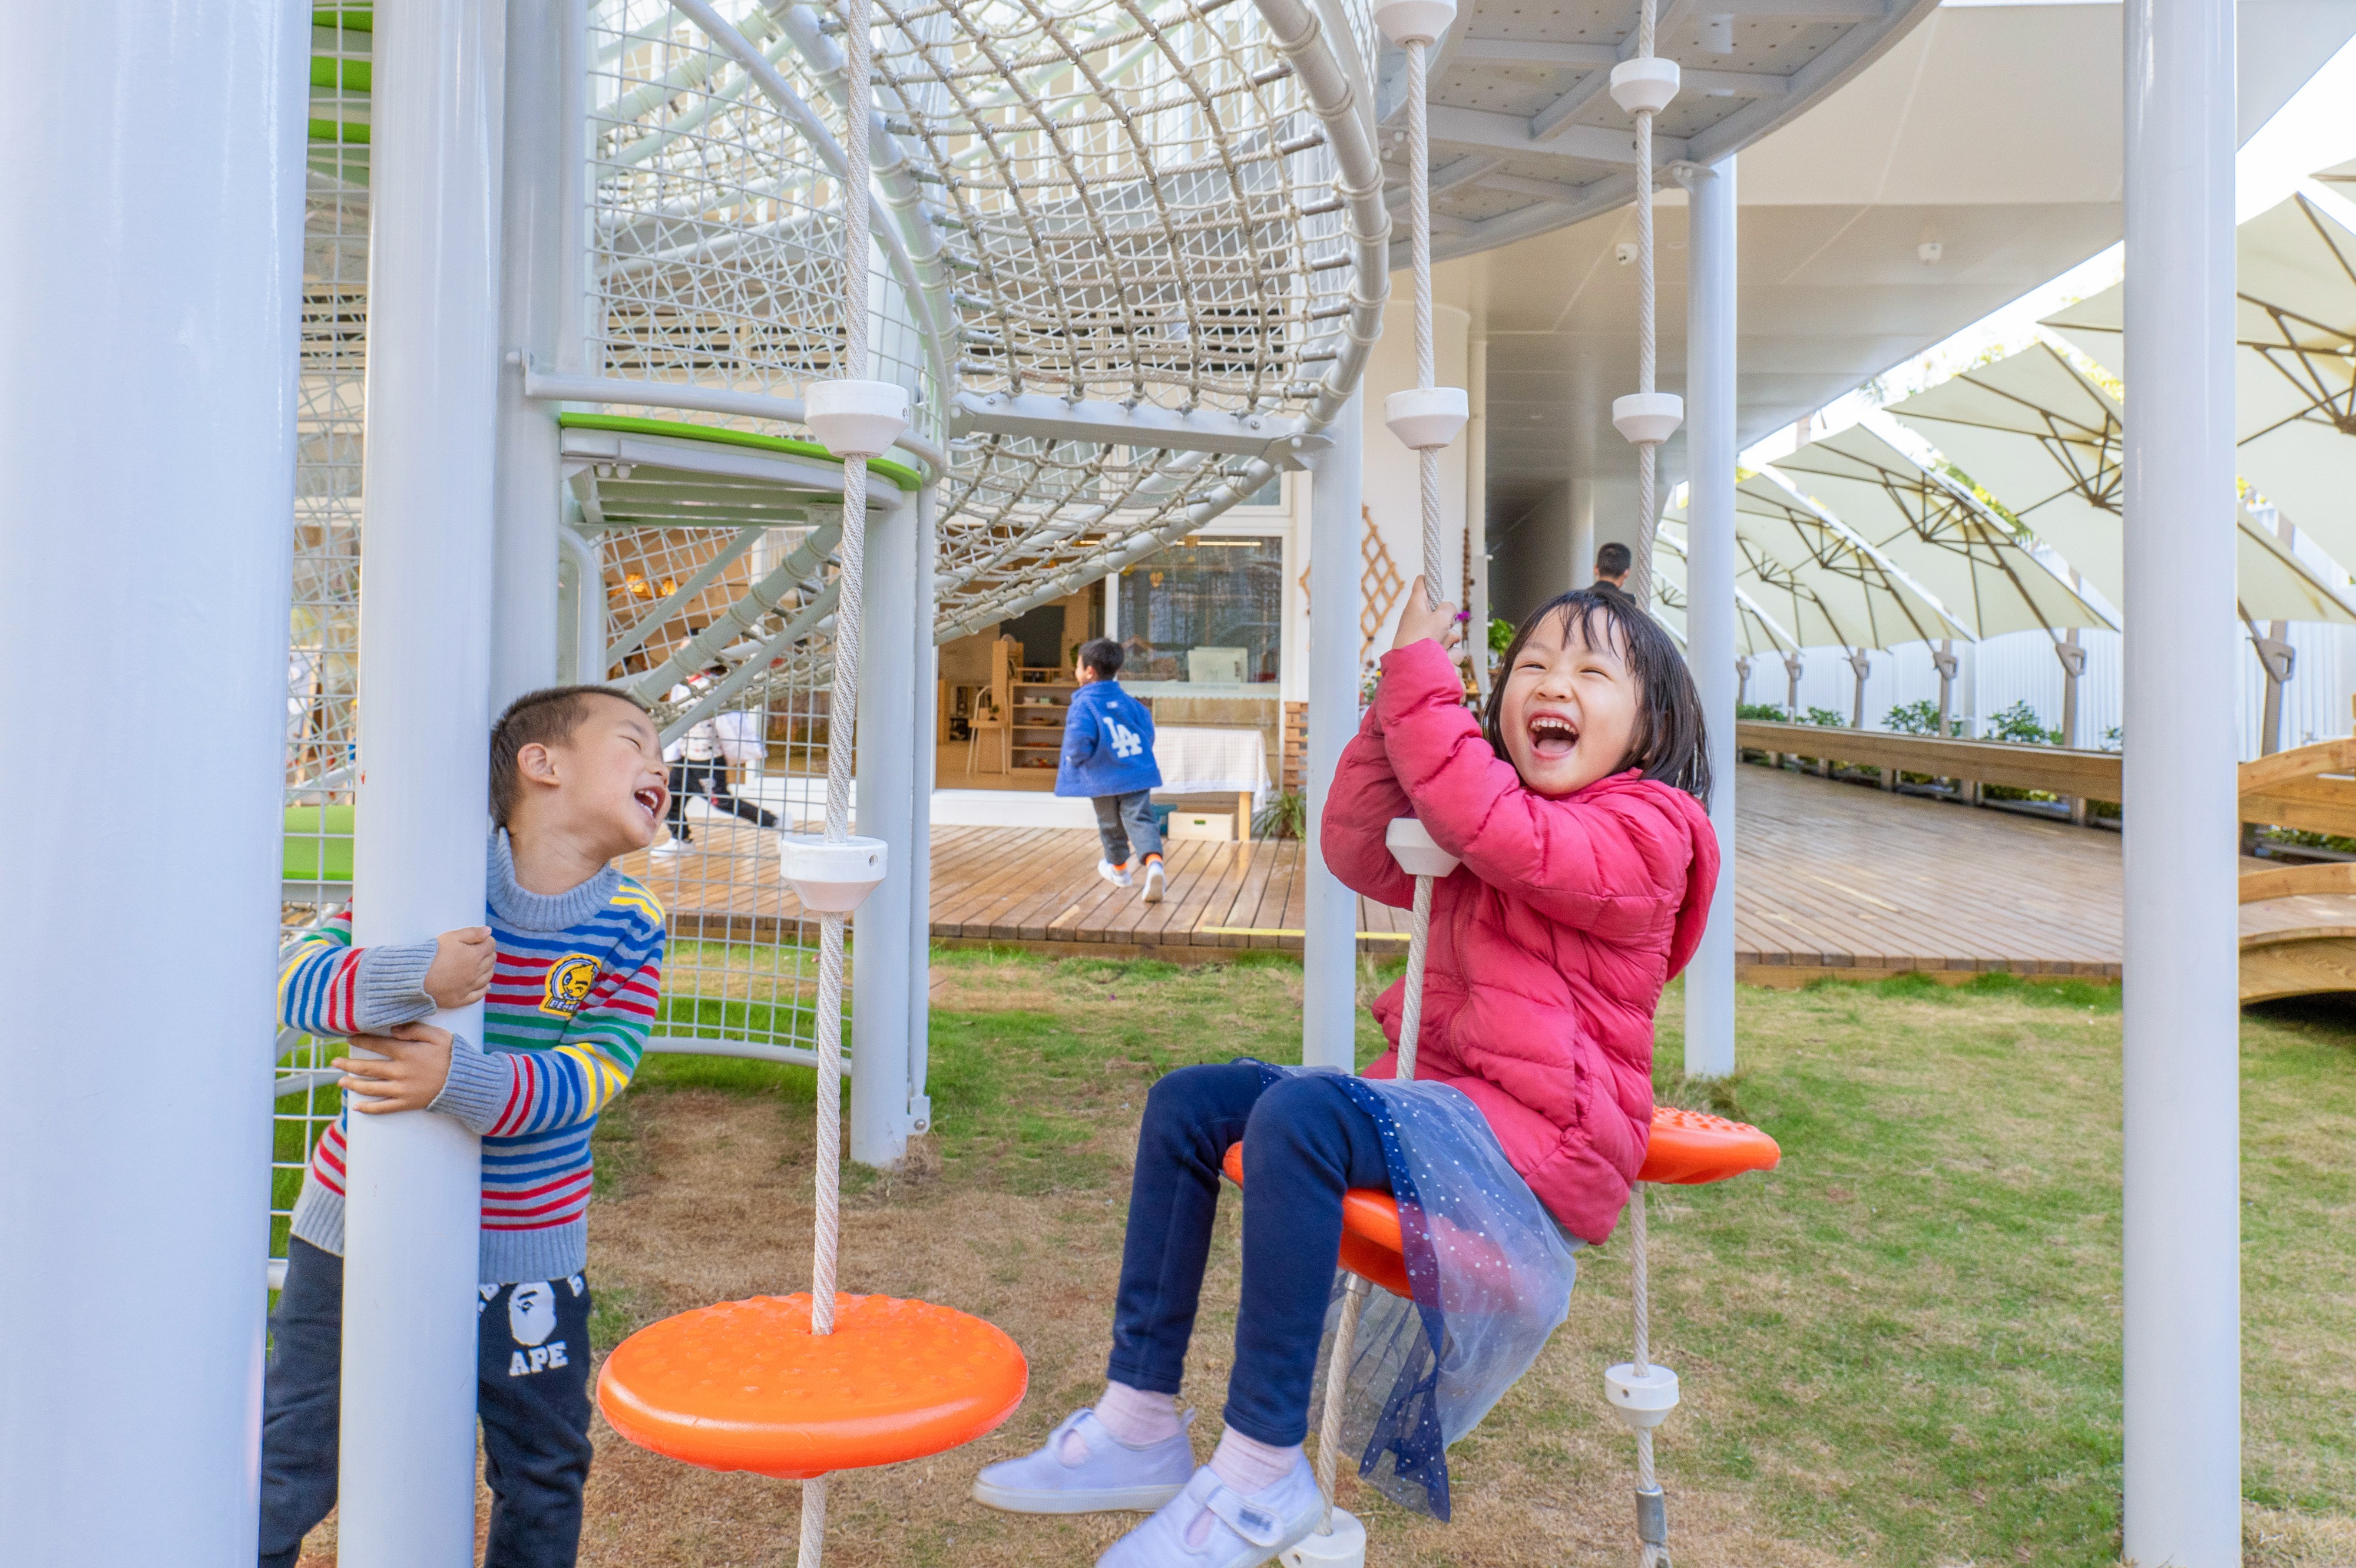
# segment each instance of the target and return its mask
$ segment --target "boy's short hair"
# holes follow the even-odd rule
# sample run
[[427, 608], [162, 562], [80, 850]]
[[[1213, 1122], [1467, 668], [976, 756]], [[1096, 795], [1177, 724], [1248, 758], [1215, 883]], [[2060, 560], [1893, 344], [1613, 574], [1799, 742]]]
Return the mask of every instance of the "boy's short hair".
[[494, 823], [504, 828], [519, 794], [517, 757], [526, 745], [561, 746], [567, 743], [589, 712], [593, 699], [602, 697], [627, 703], [643, 714], [651, 714], [645, 703], [627, 693], [609, 686], [585, 683], [550, 687], [528, 693], [509, 703], [493, 725], [490, 737], [489, 795]]
[[1107, 677], [1117, 676], [1126, 660], [1121, 645], [1108, 639], [1099, 638], [1085, 642], [1077, 650], [1076, 662], [1079, 666], [1094, 670]]
[[1598, 550], [1595, 565], [1597, 572], [1616, 576], [1629, 572], [1633, 566], [1633, 553], [1626, 544], [1616, 541], [1606, 542]]

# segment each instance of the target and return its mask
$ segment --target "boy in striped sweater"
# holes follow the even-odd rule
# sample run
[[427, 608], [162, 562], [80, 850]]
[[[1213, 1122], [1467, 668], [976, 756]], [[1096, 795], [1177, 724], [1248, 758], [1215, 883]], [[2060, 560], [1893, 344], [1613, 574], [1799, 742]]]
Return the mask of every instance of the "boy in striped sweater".
[[[531, 693], [511, 704], [492, 730], [487, 924], [412, 944], [352, 947], [349, 907], [282, 953], [279, 989], [283, 1023], [312, 1034], [346, 1036], [378, 1056], [338, 1058], [348, 1116], [423, 1110], [451, 1116], [483, 1138], [477, 1394], [488, 1482], [494, 1497], [485, 1568], [568, 1568], [576, 1559], [584, 1484], [590, 1466], [585, 1211], [592, 1183], [590, 1141], [599, 1112], [629, 1081], [657, 1012], [664, 913], [644, 888], [607, 863], [654, 840], [669, 802], [658, 730], [639, 703], [605, 687], [573, 686]], [[342, 1116], [317, 1142], [293, 1218], [286, 1279], [274, 1316], [265, 1385], [260, 1562], [263, 1568], [294, 1568], [305, 1535], [333, 1508], [337, 1485], [346, 1136]], [[482, 1047], [422, 1020], [480, 1000], [486, 1004]]]

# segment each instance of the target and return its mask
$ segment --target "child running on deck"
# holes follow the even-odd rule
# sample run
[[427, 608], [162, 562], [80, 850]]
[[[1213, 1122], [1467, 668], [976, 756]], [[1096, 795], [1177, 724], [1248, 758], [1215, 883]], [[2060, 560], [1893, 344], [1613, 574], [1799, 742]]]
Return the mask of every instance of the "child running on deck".
[[1153, 751], [1153, 723], [1148, 711], [1120, 686], [1118, 677], [1125, 660], [1121, 645], [1101, 637], [1081, 645], [1076, 661], [1081, 686], [1069, 703], [1055, 789], [1057, 796], [1091, 798], [1098, 820], [1103, 854], [1097, 870], [1100, 877], [1124, 888], [1135, 884], [1130, 863], [1133, 850], [1141, 862], [1143, 902], [1159, 903], [1164, 892], [1162, 841], [1151, 813], [1151, 791], [1162, 782]]
[[[425, 1110], [452, 1117], [482, 1138], [477, 1397], [492, 1506], [485, 1568], [569, 1568], [575, 1561], [590, 1458], [585, 1211], [592, 1185], [590, 1142], [600, 1112], [630, 1080], [656, 1012], [665, 935], [663, 911], [641, 886], [607, 864], [658, 836], [668, 794], [659, 731], [639, 703], [606, 687], [573, 685], [529, 693], [509, 706], [492, 731], [487, 923], [413, 943], [352, 947], [349, 906], [282, 953], [279, 986], [283, 1024], [314, 1035], [340, 1036], [386, 1059], [338, 1058], [348, 1107], [316, 1144], [296, 1207], [265, 1376], [260, 1544], [261, 1568], [294, 1568], [305, 1535], [335, 1506], [337, 1480], [347, 1116]], [[485, 1001], [483, 1047], [422, 1020]]]
[[[1546, 604], [1518, 628], [1482, 722], [1468, 710], [1448, 646], [1458, 639], [1453, 605], [1428, 607], [1420, 582], [1410, 592], [1370, 711], [1344, 754], [1323, 812], [1326, 864], [1351, 888], [1393, 907], [1410, 904], [1414, 886], [1385, 846], [1388, 822], [1412, 813], [1461, 865], [1436, 886], [1414, 1083], [1393, 1083], [1403, 982], [1374, 1004], [1393, 1047], [1357, 1078], [1243, 1062], [1178, 1069], [1151, 1090], [1141, 1130], [1105, 1394], [1059, 1424], [1040, 1451], [983, 1470], [976, 1498], [1015, 1512], [1154, 1511], [1100, 1558], [1100, 1568], [1248, 1568], [1272, 1560], [1317, 1528], [1323, 1506], [1302, 1445], [1348, 1187], [1387, 1188], [1398, 1197], [1414, 1303], [1375, 1293], [1344, 1406], [1346, 1444], [1370, 1485], [1446, 1519], [1445, 1453], [1527, 1366], [1567, 1308], [1574, 1246], [1610, 1236], [1650, 1136], [1653, 1015], [1665, 983], [1696, 950], [1718, 871], [1699, 703], [1683, 660], [1661, 628], [1618, 592], [1574, 591]], [[1244, 1143], [1243, 1281], [1223, 1434], [1209, 1464], [1197, 1470], [1177, 1395], [1205, 1263], [1225, 1151]]]

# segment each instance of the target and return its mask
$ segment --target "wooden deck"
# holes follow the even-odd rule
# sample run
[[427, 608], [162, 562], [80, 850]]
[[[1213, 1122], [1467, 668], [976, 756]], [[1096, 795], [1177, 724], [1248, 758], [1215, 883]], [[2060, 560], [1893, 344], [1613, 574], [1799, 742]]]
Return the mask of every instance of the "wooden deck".
[[[2121, 850], [2118, 835], [1748, 766], [1737, 773], [1740, 847], [1737, 872], [1737, 963], [1744, 980], [1790, 985], [1828, 974], [1869, 978], [1921, 970], [1957, 980], [1983, 971], [2106, 979], [2119, 974]], [[1244, 949], [1299, 950], [1303, 903], [1301, 845], [1286, 842], [1238, 844], [1175, 840], [1169, 847], [1169, 897], [1154, 906], [1095, 876], [1096, 835], [1088, 830], [937, 827], [933, 843], [932, 933], [945, 944], [996, 943], [1200, 961]], [[698, 823], [698, 848], [670, 860], [626, 862], [669, 908], [676, 935], [772, 941], [787, 937], [799, 912], [759, 833], [733, 824]], [[1360, 948], [1370, 952], [1404, 952], [1406, 913], [1360, 900]]]

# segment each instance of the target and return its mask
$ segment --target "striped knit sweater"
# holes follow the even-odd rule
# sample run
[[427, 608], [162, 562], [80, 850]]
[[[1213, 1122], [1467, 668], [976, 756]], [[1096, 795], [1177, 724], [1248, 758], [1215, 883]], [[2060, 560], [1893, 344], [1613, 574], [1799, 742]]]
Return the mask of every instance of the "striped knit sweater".
[[[585, 1267], [585, 1211], [592, 1186], [591, 1138], [600, 1110], [626, 1087], [642, 1053], [657, 1007], [665, 929], [663, 910], [641, 885], [609, 867], [562, 896], [536, 895], [517, 885], [507, 835], [501, 830], [489, 846], [487, 923], [495, 934], [498, 961], [485, 1004], [486, 1050], [455, 1039], [449, 1078], [430, 1110], [450, 1115], [482, 1137], [481, 1282], [487, 1285], [565, 1277]], [[325, 1036], [381, 1031], [435, 1011], [421, 986], [435, 949], [432, 941], [354, 948], [349, 907], [295, 940], [280, 955], [279, 1009], [285, 1026]], [[332, 1253], [342, 1253], [348, 1107], [316, 1145], [293, 1219], [293, 1234]]]

